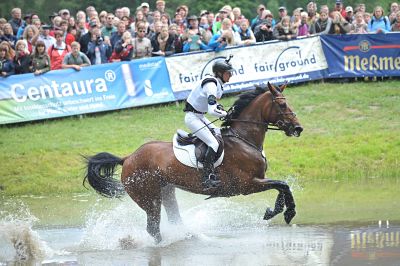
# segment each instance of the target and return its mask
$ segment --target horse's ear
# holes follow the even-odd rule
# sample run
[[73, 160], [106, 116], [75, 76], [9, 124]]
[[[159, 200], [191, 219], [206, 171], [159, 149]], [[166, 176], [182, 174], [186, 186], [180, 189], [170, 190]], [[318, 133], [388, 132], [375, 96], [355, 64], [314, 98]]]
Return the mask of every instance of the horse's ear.
[[279, 92], [278, 91], [276, 87], [269, 82], [268, 83], [268, 88], [271, 93], [276, 96]]
[[282, 93], [287, 86], [288, 81], [287, 83], [287, 81], [279, 87], [280, 92]]

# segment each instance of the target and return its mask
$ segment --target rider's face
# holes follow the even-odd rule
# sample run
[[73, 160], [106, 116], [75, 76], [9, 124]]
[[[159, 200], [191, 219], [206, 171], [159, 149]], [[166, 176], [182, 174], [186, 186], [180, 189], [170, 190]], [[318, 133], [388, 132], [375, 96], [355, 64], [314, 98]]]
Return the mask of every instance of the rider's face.
[[224, 82], [225, 83], [229, 82], [230, 79], [232, 75], [232, 73], [228, 71], [227, 71], [223, 73], [222, 78]]

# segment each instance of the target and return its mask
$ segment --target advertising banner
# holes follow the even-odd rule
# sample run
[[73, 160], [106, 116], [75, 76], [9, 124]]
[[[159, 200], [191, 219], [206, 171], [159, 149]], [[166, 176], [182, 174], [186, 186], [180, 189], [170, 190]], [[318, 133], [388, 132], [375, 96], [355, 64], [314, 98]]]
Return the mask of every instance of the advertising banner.
[[171, 89], [164, 58], [160, 57], [151, 59], [100, 65], [82, 68], [80, 72], [70, 69], [66, 70], [52, 71], [39, 76], [34, 76], [33, 74], [15, 75], [0, 79], [0, 124], [11, 123], [81, 114], [104, 111], [171, 101], [175, 99]]
[[171, 82], [172, 89], [177, 99], [184, 99], [188, 93], [204, 75], [211, 73], [211, 67], [214, 60], [225, 57], [229, 55], [233, 55], [231, 62], [236, 71], [228, 84], [226, 84], [224, 89], [229, 92], [241, 90], [252, 87], [253, 83], [265, 83], [269, 81], [276, 83], [281, 83], [285, 82], [294, 83], [317, 79], [321, 79], [328, 66], [324, 56], [320, 40], [318, 36], [307, 38], [294, 40], [286, 42], [272, 42], [251, 46], [246, 46], [231, 48], [217, 53], [213, 52], [205, 52], [165, 58]]
[[323, 50], [329, 66], [329, 70], [326, 78], [348, 77], [381, 76], [400, 76], [400, 33], [388, 33], [386, 34], [359, 34], [337, 35], [321, 35], [321, 41], [323, 45]]

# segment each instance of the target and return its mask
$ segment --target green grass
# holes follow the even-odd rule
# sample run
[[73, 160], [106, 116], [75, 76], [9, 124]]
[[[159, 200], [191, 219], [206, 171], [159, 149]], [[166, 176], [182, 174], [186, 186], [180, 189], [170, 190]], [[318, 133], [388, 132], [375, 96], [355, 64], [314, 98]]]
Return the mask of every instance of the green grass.
[[[386, 82], [335, 84], [319, 84], [315, 83], [289, 88], [285, 93], [289, 102], [297, 114], [304, 128], [301, 138], [288, 138], [280, 132], [268, 132], [264, 147], [269, 161], [269, 169], [266, 175], [277, 178], [292, 175], [304, 180], [352, 180], [362, 178], [399, 178], [400, 130], [400, 81], [387, 81]], [[169, 141], [177, 128], [185, 128], [183, 121], [182, 103], [172, 103], [167, 105], [130, 109], [80, 117], [75, 117], [0, 127], [0, 183], [4, 195], [39, 194], [82, 192], [81, 184], [84, 172], [81, 155], [90, 155], [104, 150], [120, 156], [129, 154], [145, 142], [156, 139]], [[223, 99], [224, 106], [230, 106], [237, 97], [232, 96]]]

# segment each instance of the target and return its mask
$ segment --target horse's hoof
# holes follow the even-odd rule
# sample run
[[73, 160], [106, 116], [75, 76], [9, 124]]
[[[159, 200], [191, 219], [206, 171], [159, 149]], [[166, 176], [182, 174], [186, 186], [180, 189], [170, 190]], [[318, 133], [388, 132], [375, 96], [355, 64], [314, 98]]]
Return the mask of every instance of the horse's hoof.
[[284, 218], [286, 223], [289, 224], [296, 214], [296, 213], [295, 209], [287, 209], [284, 213]]
[[266, 220], [268, 220], [274, 217], [275, 215], [274, 211], [270, 208], [266, 208], [268, 209], [266, 211], [263, 219]]

